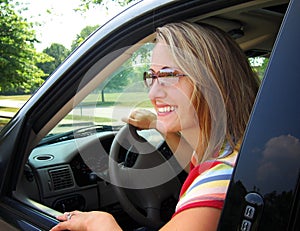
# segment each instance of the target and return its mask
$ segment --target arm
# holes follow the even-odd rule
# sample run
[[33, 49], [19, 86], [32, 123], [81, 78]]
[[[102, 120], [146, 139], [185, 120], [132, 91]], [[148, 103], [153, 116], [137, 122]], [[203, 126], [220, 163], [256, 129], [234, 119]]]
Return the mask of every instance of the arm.
[[[178, 214], [174, 217], [164, 226], [159, 230], [164, 231], [187, 230], [191, 231], [195, 230], [200, 231], [212, 231], [216, 230], [221, 212], [221, 210], [213, 208], [207, 207], [199, 207], [185, 210]], [[50, 231], [61, 231], [65, 230], [78, 231], [99, 231], [103, 230], [108, 231], [122, 231], [122, 230], [115, 220], [110, 214], [103, 212], [98, 211], [88, 212], [83, 212], [76, 211], [72, 212], [73, 216], [68, 221], [66, 214], [59, 216], [58, 219], [62, 221], [57, 225], [53, 227]]]
[[184, 230], [195, 231], [213, 231], [217, 230], [217, 228], [219, 220], [221, 214], [221, 210], [219, 209], [214, 208], [210, 207], [196, 207], [198, 208], [193, 208], [185, 210], [181, 212], [175, 216], [164, 226], [159, 230], [162, 231], [167, 231]]
[[127, 123], [132, 125], [140, 129], [155, 129], [161, 133], [164, 136], [167, 143], [170, 148], [174, 154], [177, 160], [183, 169], [188, 172], [189, 170], [189, 165], [193, 151], [192, 147], [188, 144], [188, 143], [180, 134], [176, 133], [164, 133], [164, 132], [157, 129], [157, 119], [155, 114], [148, 110], [142, 109], [138, 110], [136, 110], [132, 112], [128, 118], [123, 118], [122, 120]]
[[122, 230], [115, 220], [111, 214], [104, 212], [96, 211], [88, 212], [84, 212], [74, 211], [70, 213], [72, 214], [71, 218], [67, 219], [67, 213], [66, 213], [56, 218], [63, 222], [61, 222], [52, 228], [50, 231], [61, 231], [65, 230], [78, 231], [102, 231], [100, 230], [106, 231], [110, 230], [111, 231], [122, 231]]

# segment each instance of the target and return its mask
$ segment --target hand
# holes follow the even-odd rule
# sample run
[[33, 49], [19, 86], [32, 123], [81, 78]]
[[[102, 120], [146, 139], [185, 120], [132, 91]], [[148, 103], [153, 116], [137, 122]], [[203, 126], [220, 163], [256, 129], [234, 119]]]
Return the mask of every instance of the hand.
[[61, 221], [60, 223], [53, 227], [50, 231], [61, 231], [65, 230], [76, 231], [102, 231], [100, 230], [107, 231], [120, 231], [122, 230], [115, 220], [111, 214], [104, 212], [97, 211], [87, 212], [74, 211], [69, 213], [65, 213], [62, 215], [57, 217], [57, 219]]
[[140, 109], [132, 111], [129, 117], [130, 118], [123, 118], [122, 120], [127, 123], [132, 125], [140, 129], [149, 129], [156, 128], [156, 122], [157, 118], [155, 114], [148, 110], [144, 109]]

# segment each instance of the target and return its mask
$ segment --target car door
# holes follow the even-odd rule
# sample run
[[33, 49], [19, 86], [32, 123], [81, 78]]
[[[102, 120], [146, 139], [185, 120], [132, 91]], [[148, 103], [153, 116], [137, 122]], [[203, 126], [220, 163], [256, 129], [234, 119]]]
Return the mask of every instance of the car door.
[[295, 0], [290, 3], [275, 44], [267, 71], [259, 93], [244, 140], [236, 168], [228, 193], [219, 226], [219, 230], [300, 230], [299, 213], [300, 206], [299, 199], [300, 177], [300, 110], [299, 106], [300, 98], [299, 57], [300, 47], [300, 32], [299, 27], [300, 13], [300, 1]]
[[[118, 58], [126, 49], [154, 32], [155, 28], [168, 22], [185, 19], [207, 12], [236, 4], [240, 1], [213, 1], [209, 4], [204, 4], [200, 1], [143, 1], [138, 7], [132, 6], [132, 10], [125, 11], [121, 17], [117, 17], [102, 27], [94, 34], [62, 64], [24, 106], [1, 132], [0, 141], [0, 216], [4, 223], [11, 224], [21, 230], [48, 230], [58, 222], [55, 218], [57, 211], [23, 197], [17, 188], [18, 183], [25, 169], [26, 162], [31, 151], [46, 134], [69, 112], [76, 103], [73, 98], [77, 95], [80, 99], [80, 92], [84, 91], [86, 86], [94, 77], [98, 73], [110, 65], [114, 65], [113, 60]], [[91, 67], [96, 66], [96, 70]]]

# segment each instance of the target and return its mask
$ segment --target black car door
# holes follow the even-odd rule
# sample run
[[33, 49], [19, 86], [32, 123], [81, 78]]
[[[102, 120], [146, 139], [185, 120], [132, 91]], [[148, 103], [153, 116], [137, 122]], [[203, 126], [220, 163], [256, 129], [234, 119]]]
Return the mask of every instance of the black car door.
[[299, 219], [299, 193], [300, 182], [299, 178], [300, 168], [300, 78], [299, 74], [300, 32], [299, 28], [300, 14], [300, 1], [296, 0], [290, 3], [275, 44], [270, 60], [269, 66], [260, 90], [248, 127], [235, 171], [228, 193], [220, 224], [219, 230], [300, 230]]

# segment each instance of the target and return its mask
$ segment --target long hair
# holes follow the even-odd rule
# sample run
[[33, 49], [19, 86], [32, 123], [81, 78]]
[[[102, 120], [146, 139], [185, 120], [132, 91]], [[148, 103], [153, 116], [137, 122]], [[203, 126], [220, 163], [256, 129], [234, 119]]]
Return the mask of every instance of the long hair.
[[199, 24], [185, 22], [171, 23], [157, 29], [157, 42], [161, 41], [168, 45], [171, 54], [179, 68], [188, 76], [194, 87], [192, 101], [196, 111], [197, 110], [200, 129], [200, 144], [206, 150], [213, 138], [213, 145], [208, 152], [204, 154], [202, 161], [208, 158], [212, 155], [216, 148], [220, 148], [224, 142], [224, 138], [234, 148], [236, 148], [244, 133], [249, 117], [259, 86], [259, 81], [256, 75], [252, 70], [244, 53], [235, 41], [225, 32], [213, 26], [205, 24]]

